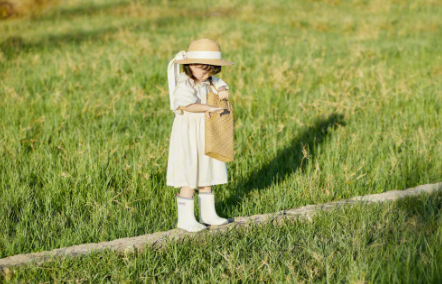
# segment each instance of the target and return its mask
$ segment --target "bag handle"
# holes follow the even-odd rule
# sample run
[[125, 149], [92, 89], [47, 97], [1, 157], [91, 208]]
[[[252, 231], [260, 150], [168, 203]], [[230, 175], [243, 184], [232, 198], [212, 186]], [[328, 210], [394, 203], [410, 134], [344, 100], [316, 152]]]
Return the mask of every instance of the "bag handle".
[[213, 93], [212, 88], [213, 87], [216, 91], [217, 93], [218, 91], [218, 89], [214, 86], [216, 85], [210, 84], [209, 85], [209, 91]]
[[[232, 104], [228, 100], [227, 98], [226, 101], [226, 107], [224, 109], [230, 112], [234, 111], [233, 110]], [[218, 96], [219, 99], [219, 96], [212, 91], [212, 87], [218, 92], [217, 88], [213, 85], [209, 85], [209, 91], [213, 93]], [[221, 100], [220, 98], [218, 102], [221, 102]]]
[[[218, 90], [215, 86], [210, 84], [209, 87], [209, 91], [217, 95], [218, 95]], [[212, 86], [216, 91], [216, 93], [212, 91]], [[228, 99], [225, 100], [228, 102], [229, 105], [230, 103], [228, 100]], [[221, 100], [222, 99], [219, 99], [219, 103]]]

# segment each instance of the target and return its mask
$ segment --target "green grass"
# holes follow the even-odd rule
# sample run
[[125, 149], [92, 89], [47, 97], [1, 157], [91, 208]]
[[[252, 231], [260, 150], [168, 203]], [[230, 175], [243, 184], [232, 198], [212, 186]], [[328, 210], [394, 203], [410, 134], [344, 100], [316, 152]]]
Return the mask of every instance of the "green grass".
[[169, 108], [166, 70], [168, 61], [194, 39], [208, 37], [220, 42], [224, 59], [234, 62], [234, 66], [224, 67], [220, 76], [231, 86], [230, 99], [235, 110], [235, 161], [228, 164], [229, 184], [214, 187], [217, 210], [222, 217], [246, 216], [396, 189], [442, 181], [442, 139], [440, 94], [442, 90], [442, 62], [440, 52], [442, 41], [442, 5], [437, 1], [270, 1], [172, 1], [72, 1], [38, 17], [0, 21], [0, 257], [46, 250], [83, 243], [104, 241], [172, 229], [176, 224], [175, 189], [165, 185], [168, 146], [173, 115]]
[[408, 198], [395, 203], [384, 204], [358, 205], [336, 209], [330, 212], [321, 212], [315, 217], [313, 222], [287, 221], [278, 226], [270, 223], [259, 225], [253, 223], [221, 235], [213, 235], [209, 233], [201, 233], [200, 238], [185, 238], [179, 241], [168, 241], [162, 248], [149, 246], [142, 252], [120, 255], [107, 251], [73, 259], [69, 258], [41, 265], [28, 265], [12, 272], [9, 279], [11, 283], [19, 283], [24, 280], [41, 283], [149, 283], [263, 283], [439, 283], [442, 279], [442, 248], [440, 244], [442, 240], [442, 193], [430, 197]]

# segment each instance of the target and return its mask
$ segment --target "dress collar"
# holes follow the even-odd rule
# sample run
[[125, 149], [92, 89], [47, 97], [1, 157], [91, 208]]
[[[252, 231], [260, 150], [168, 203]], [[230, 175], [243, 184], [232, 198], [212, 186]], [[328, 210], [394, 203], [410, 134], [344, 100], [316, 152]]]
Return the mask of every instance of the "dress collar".
[[[179, 74], [180, 78], [177, 80], [188, 79], [188, 82], [189, 80], [191, 86], [193, 87], [206, 85], [209, 86], [210, 84], [210, 83], [209, 79], [204, 80], [206, 81], [200, 82], [197, 84], [194, 83], [194, 80], [190, 79], [190, 77], [189, 77], [183, 72]], [[213, 77], [212, 78], [213, 80]]]
[[210, 85], [210, 83], [209, 79], [205, 79], [207, 80], [200, 82], [197, 84], [195, 84], [193, 80], [190, 80], [192, 86], [194, 87], [199, 86]]

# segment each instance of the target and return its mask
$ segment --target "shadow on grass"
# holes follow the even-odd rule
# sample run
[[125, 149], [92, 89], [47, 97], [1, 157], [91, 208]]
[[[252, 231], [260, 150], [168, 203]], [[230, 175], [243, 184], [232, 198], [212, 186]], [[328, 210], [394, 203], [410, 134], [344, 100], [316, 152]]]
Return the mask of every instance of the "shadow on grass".
[[157, 28], [166, 28], [173, 25], [178, 25], [180, 21], [179, 17], [164, 17], [166, 18], [154, 19], [146, 19], [140, 22], [127, 23], [119, 26], [111, 26], [90, 30], [77, 31], [61, 34], [46, 36], [37, 41], [29, 41], [20, 36], [12, 36], [0, 43], [0, 49], [8, 60], [14, 59], [14, 58], [23, 54], [34, 52], [39, 53], [43, 51], [50, 51], [59, 49], [68, 46], [77, 46], [84, 42], [89, 41], [93, 44], [107, 42], [113, 39], [107, 40], [106, 37], [117, 32], [122, 29], [126, 29], [137, 31], [148, 31], [154, 22]]
[[13, 36], [0, 43], [0, 47], [7, 59], [12, 59], [24, 53], [37, 52], [56, 49], [66, 45], [77, 45], [87, 40], [96, 41], [101, 41], [106, 34], [116, 32], [118, 28], [110, 27], [109, 28], [99, 29], [91, 31], [84, 31], [72, 33], [68, 33], [59, 35], [50, 35], [38, 41], [33, 42], [24, 40], [21, 36]]
[[423, 194], [413, 197], [407, 197], [399, 200], [394, 204], [394, 208], [399, 211], [407, 217], [407, 219], [414, 219], [416, 223], [422, 225], [426, 224], [430, 226], [428, 229], [437, 229], [437, 222], [433, 224], [428, 224], [428, 220], [437, 220], [441, 217], [442, 205], [442, 193], [440, 191], [429, 195], [427, 194]]
[[265, 164], [255, 171], [247, 178], [238, 182], [237, 186], [233, 189], [234, 193], [220, 204], [220, 208], [226, 208], [228, 212], [239, 203], [250, 192], [255, 189], [264, 190], [273, 184], [281, 182], [286, 176], [295, 172], [300, 168], [302, 169], [306, 166], [307, 162], [303, 160], [305, 155], [301, 152], [304, 146], [308, 151], [308, 155], [309, 159], [315, 159], [315, 154], [314, 150], [317, 145], [323, 143], [329, 134], [329, 130], [335, 128], [339, 125], [345, 125], [343, 119], [343, 115], [334, 113], [325, 119], [320, 119], [311, 126], [305, 129], [300, 135], [293, 138], [289, 146], [279, 151], [275, 158], [269, 162]]
[[123, 0], [117, 1], [108, 1], [104, 3], [98, 4], [94, 3], [81, 5], [68, 8], [63, 8], [63, 6], [58, 8], [54, 8], [51, 12], [44, 15], [40, 15], [32, 20], [36, 22], [43, 21], [51, 21], [64, 18], [70, 18], [84, 16], [93, 16], [100, 13], [109, 12], [116, 8], [128, 6], [131, 4], [131, 1]]
[[[113, 34], [122, 29], [126, 29], [137, 32], [145, 32], [151, 30], [154, 25], [158, 32], [162, 29], [161, 33], [169, 33], [169, 27], [178, 27], [183, 25], [187, 21], [200, 21], [211, 15], [196, 12], [187, 16], [182, 16], [178, 14], [172, 16], [136, 19], [138, 18], [131, 19], [122, 24], [109, 25], [102, 27], [89, 30], [75, 30], [73, 25], [73, 31], [67, 33], [50, 35], [44, 35], [38, 40], [32, 41], [28, 40], [18, 33], [0, 42], [0, 49], [8, 60], [13, 59], [19, 55], [33, 52], [50, 51], [61, 48], [65, 46], [74, 46], [86, 41], [90, 41], [93, 43], [98, 43], [106, 41], [106, 36]], [[62, 8], [55, 9], [51, 12], [45, 15], [40, 15], [32, 18], [32, 22], [36, 23], [45, 21], [50, 22], [55, 22], [51, 25], [56, 25], [56, 20], [61, 20], [68, 21], [72, 18], [82, 16], [86, 16], [93, 17], [94, 15], [107, 13], [107, 17], [113, 9], [128, 6], [132, 3], [132, 1], [121, 1], [108, 2], [100, 4], [84, 5], [64, 9]], [[160, 1], [152, 1], [148, 4], [163, 3]], [[128, 18], [123, 15], [119, 17], [114, 18]], [[158, 46], [159, 50], [163, 47]]]
[[[70, 7], [66, 7], [62, 4], [58, 5], [47, 1], [47, 3], [36, 3], [27, 7], [28, 12], [26, 13], [26, 17], [34, 23], [38, 23], [48, 21], [53, 21], [61, 19], [64, 20], [68, 18], [71, 19], [75, 17], [88, 16], [93, 16], [102, 13], [109, 12], [117, 8], [129, 6], [132, 2], [127, 0], [118, 0], [116, 1], [108, 1], [104, 3], [83, 3], [79, 5]], [[0, 1], [0, 16], [0, 20], [5, 20], [12, 16], [16, 16], [20, 17], [20, 15], [15, 8], [14, 1]], [[42, 13], [29, 13], [29, 10], [37, 10], [47, 10]]]

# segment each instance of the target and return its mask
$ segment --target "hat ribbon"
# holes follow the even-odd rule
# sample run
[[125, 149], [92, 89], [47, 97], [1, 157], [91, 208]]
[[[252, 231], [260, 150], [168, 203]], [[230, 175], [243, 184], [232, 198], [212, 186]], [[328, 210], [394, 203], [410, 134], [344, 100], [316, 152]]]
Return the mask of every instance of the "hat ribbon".
[[170, 108], [173, 109], [173, 103], [174, 99], [173, 94], [177, 83], [177, 79], [179, 74], [179, 64], [175, 61], [186, 59], [187, 56], [186, 51], [180, 51], [175, 55], [174, 59], [171, 60], [168, 65], [168, 78], [169, 92], [170, 104]]
[[190, 51], [186, 53], [188, 59], [222, 59], [221, 52], [219, 51]]

